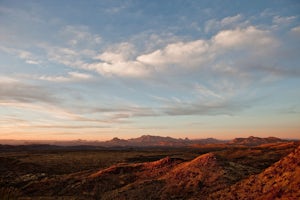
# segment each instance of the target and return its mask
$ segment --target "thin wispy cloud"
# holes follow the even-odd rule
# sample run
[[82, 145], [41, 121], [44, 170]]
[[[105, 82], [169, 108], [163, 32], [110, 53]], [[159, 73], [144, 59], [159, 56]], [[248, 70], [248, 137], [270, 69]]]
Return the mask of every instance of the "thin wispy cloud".
[[238, 14], [234, 16], [229, 16], [224, 18], [220, 20], [215, 19], [211, 19], [207, 21], [206, 21], [204, 30], [205, 30], [206, 33], [213, 31], [216, 32], [214, 31], [225, 29], [239, 27], [244, 27], [250, 22], [242, 20], [245, 18], [240, 14]]
[[274, 16], [273, 21], [274, 24], [283, 25], [287, 25], [291, 23], [292, 21], [296, 20], [297, 17], [295, 16], [284, 16], [286, 17], [278, 16]]
[[299, 37], [300, 37], [300, 26], [296, 26], [298, 27], [293, 27], [291, 30], [292, 33]]
[[101, 36], [97, 34], [93, 34], [89, 31], [88, 27], [84, 26], [76, 26], [66, 25], [60, 32], [62, 38], [66, 39], [66, 42], [69, 46], [74, 47], [82, 48], [86, 47], [88, 48], [101, 44], [102, 40]]
[[25, 63], [30, 64], [36, 65], [41, 64], [41, 61], [33, 54], [30, 51], [17, 49], [13, 48], [6, 47], [4, 46], [0, 46], [0, 51], [1, 51], [10, 55], [15, 56], [25, 61]]
[[42, 80], [57, 82], [72, 82], [79, 81], [88, 80], [92, 78], [92, 75], [78, 72], [68, 72], [68, 74], [64, 76], [40, 76], [39, 79]]
[[44, 88], [39, 86], [21, 82], [21, 81], [11, 78], [3, 78], [3, 76], [1, 81], [0, 79], [0, 100], [4, 102], [14, 102], [31, 103], [38, 102], [55, 103], [59, 102], [59, 98], [49, 91], [48, 91]]

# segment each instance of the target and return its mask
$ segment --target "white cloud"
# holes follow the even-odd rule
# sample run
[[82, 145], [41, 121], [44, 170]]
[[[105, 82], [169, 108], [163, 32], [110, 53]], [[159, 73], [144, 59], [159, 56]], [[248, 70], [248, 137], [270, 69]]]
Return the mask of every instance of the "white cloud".
[[[168, 44], [162, 48], [153, 50], [152, 52], [138, 55], [133, 45], [129, 43], [124, 43], [114, 46], [95, 57], [97, 62], [80, 64], [80, 68], [95, 71], [105, 76], [143, 77], [159, 73], [164, 74], [175, 68], [185, 70], [189, 69], [193, 71], [202, 69], [202, 73], [206, 74], [208, 69], [217, 71], [224, 74], [237, 75], [241, 77], [246, 77], [248, 72], [241, 71], [241, 68], [236, 64], [248, 62], [250, 57], [257, 56], [261, 58], [269, 54], [278, 47], [278, 41], [269, 31], [260, 29], [254, 26], [247, 26], [249, 27], [225, 30], [221, 31], [210, 39], [206, 40], [197, 40], [185, 42], [181, 41]], [[233, 54], [243, 52], [237, 59], [230, 57], [223, 57], [229, 53]], [[234, 19], [227, 18], [223, 23], [228, 23]]]
[[33, 60], [26, 60], [26, 63], [34, 65], [36, 65], [41, 64], [37, 61]]
[[222, 99], [225, 97], [223, 97], [218, 93], [202, 85], [198, 84], [196, 84], [195, 87], [196, 92], [200, 94], [202, 96], [210, 98], [210, 97]]
[[138, 61], [134, 60], [136, 52], [135, 48], [132, 44], [128, 43], [119, 43], [121, 44], [111, 46], [109, 49], [94, 57], [96, 62], [92, 63], [86, 63], [81, 66], [84, 69], [92, 70], [97, 72], [102, 75], [106, 76], [110, 76], [117, 75], [115, 76], [133, 77], [143, 77], [149, 74], [149, 68]]
[[89, 52], [82, 53], [82, 51], [79, 51], [71, 48], [58, 46], [54, 46], [47, 44], [39, 44], [39, 47], [45, 50], [46, 56], [48, 61], [57, 63], [62, 64], [69, 67], [73, 67], [77, 68], [84, 64], [83, 60], [85, 57], [89, 57], [91, 55], [86, 56], [86, 54], [92, 53], [88, 51]]
[[[269, 31], [260, 29], [254, 26], [250, 26], [243, 28], [228, 29], [220, 31], [209, 39], [201, 39], [190, 41], [180, 41], [177, 37], [176, 42], [172, 42], [162, 46], [163, 43], [158, 43], [161, 48], [157, 48], [151, 47], [152, 51], [149, 52], [147, 48], [143, 51], [137, 51], [136, 46], [129, 42], [123, 42], [118, 44], [112, 45], [104, 50], [97, 53], [93, 48], [89, 49], [85, 47], [79, 48], [72, 46], [53, 46], [46, 43], [38, 44], [38, 47], [44, 49], [47, 57], [48, 61], [62, 64], [66, 66], [76, 68], [82, 70], [95, 71], [104, 76], [135, 77], [144, 77], [156, 74], [162, 74], [167, 73], [173, 69], [179, 73], [184, 70], [188, 73], [201, 69], [203, 74], [208, 72], [204, 70], [216, 70], [223, 73], [240, 73], [240, 71], [236, 70], [237, 60], [242, 60], [257, 53], [261, 57], [271, 50], [276, 49], [277, 41]], [[67, 26], [62, 33], [70, 33], [72, 37], [82, 41], [89, 41], [95, 44], [98, 36], [89, 33], [87, 27], [77, 27]], [[60, 81], [58, 82], [81, 80], [91, 78], [89, 77], [79, 77], [74, 74], [69, 74], [66, 76], [41, 76], [40, 79], [51, 81]], [[22, 59], [31, 64], [36, 64], [40, 63], [34, 58], [37, 57], [30, 52], [21, 50], [13, 50]], [[237, 22], [243, 18], [240, 14], [235, 16], [224, 18], [219, 23], [224, 26]], [[231, 53], [232, 55], [240, 50], [245, 54], [235, 59], [228, 60], [232, 57], [225, 57], [225, 54]], [[10, 48], [3, 48], [0, 50], [11, 52]], [[217, 66], [227, 66], [226, 70]]]
[[69, 76], [75, 79], [83, 79], [81, 80], [90, 79], [92, 76], [89, 74], [81, 73], [77, 72], [70, 72], [67, 74], [71, 75]]
[[105, 12], [109, 13], [110, 14], [116, 14], [127, 8], [128, 8], [129, 4], [128, 2], [123, 2], [120, 6], [110, 7], [106, 9], [105, 8]]
[[7, 47], [3, 46], [0, 46], [0, 51], [2, 51], [9, 54], [16, 56], [21, 59], [25, 61], [27, 64], [31, 64], [36, 65], [41, 63], [41, 61], [34, 55], [30, 52], [25, 50], [12, 48]]
[[297, 18], [296, 16], [290, 16], [286, 17], [280, 16], [274, 16], [273, 19], [273, 23], [276, 24], [281, 25], [285, 25], [289, 24]]
[[253, 51], [253, 49], [268, 48], [272, 47], [277, 44], [277, 42], [275, 38], [273, 38], [269, 31], [261, 30], [253, 26], [246, 27], [248, 28], [243, 29], [225, 30], [218, 33], [213, 39], [213, 41], [217, 47], [218, 48], [222, 47], [223, 48], [234, 48], [245, 49], [252, 48]]
[[133, 44], [137, 44], [140, 48], [144, 50], [144, 52], [151, 52], [159, 48], [161, 48], [169, 44], [178, 42], [179, 40], [180, 42], [180, 37], [175, 35], [171, 32], [162, 32], [158, 33], [146, 32], [142, 32], [130, 38], [129, 42]]
[[44, 113], [49, 114], [53, 117], [60, 119], [80, 120], [81, 120], [85, 119], [83, 118], [79, 115], [71, 112], [59, 107], [53, 105], [47, 104], [40, 104], [24, 102], [4, 102], [0, 100], [0, 104], [1, 106], [10, 107], [14, 108], [21, 109], [26, 112], [27, 111], [39, 113]]
[[137, 59], [138, 61], [147, 65], [151, 65], [156, 67], [156, 70], [161, 70], [161, 67], [165, 67], [172, 64], [179, 65], [184, 65], [189, 66], [200, 65], [204, 61], [205, 61], [210, 57], [206, 57], [206, 53], [207, 53], [209, 49], [209, 45], [207, 41], [201, 40], [195, 40], [197, 41], [185, 42], [179, 42], [167, 45], [164, 49], [160, 49], [148, 54], [140, 55]]
[[220, 30], [220, 29], [236, 27], [239, 26], [239, 27], [244, 26], [249, 23], [246, 21], [241, 21], [243, 20], [243, 16], [240, 14], [238, 14], [234, 16], [229, 16], [224, 18], [220, 20], [213, 19], [209, 20], [205, 23], [204, 31], [207, 33], [211, 31]]
[[62, 76], [43, 76], [39, 77], [40, 80], [44, 80], [56, 82], [65, 82], [70, 80], [66, 77]]
[[95, 71], [105, 76], [112, 76], [114, 75], [122, 77], [143, 77], [148, 75], [150, 71], [147, 67], [139, 62], [135, 61], [124, 61], [122, 62], [116, 62], [112, 63], [102, 62], [87, 64], [82, 65], [83, 69], [86, 69]]
[[[102, 75], [106, 76], [110, 76], [117, 75], [115, 76], [139, 77], [143, 77], [150, 73], [149, 72], [148, 67], [133, 59], [136, 52], [135, 48], [132, 44], [128, 43], [121, 43], [117, 45], [113, 45], [103, 52], [97, 55], [94, 50], [88, 51], [86, 49], [82, 50], [78, 50], [71, 48], [52, 46], [45, 44], [39, 45], [46, 50], [49, 60], [58, 63], [62, 64], [66, 66], [77, 68], [85, 70], [95, 71]], [[71, 77], [65, 77], [60, 76], [56, 77], [41, 77], [45, 80], [69, 81]]]
[[77, 46], [82, 47], [84, 46], [85, 47], [91, 46], [98, 45], [102, 42], [102, 40], [101, 36], [97, 34], [93, 34], [89, 31], [88, 27], [84, 26], [74, 26], [68, 25], [61, 30], [61, 35], [68, 40], [67, 41], [67, 42], [70, 46], [75, 47]]
[[[159, 73], [164, 74], [175, 68], [180, 71], [185, 70], [206, 70], [209, 68], [220, 72], [233, 73], [237, 72], [235, 63], [227, 63], [229, 57], [224, 59], [222, 56], [226, 53], [231, 53], [241, 50], [245, 53], [244, 57], [239, 57], [239, 61], [248, 55], [256, 53], [260, 53], [264, 55], [270, 50], [274, 49], [278, 43], [269, 31], [260, 29], [254, 26], [247, 26], [249, 27], [224, 30], [220, 31], [210, 39], [205, 40], [201, 39], [190, 41], [178, 41], [169, 43], [162, 47], [152, 51], [148, 53], [139, 53], [134, 45], [128, 42], [112, 45], [102, 52], [98, 53], [93, 49], [69, 47], [65, 46], [53, 46], [49, 44], [39, 44], [38, 47], [44, 49], [47, 57], [48, 61], [62, 64], [66, 66], [84, 70], [95, 71], [104, 76], [137, 77], [144, 77]], [[82, 40], [96, 40], [95, 36], [87, 32], [85, 27], [75, 28], [69, 25], [64, 31], [64, 33], [70, 32], [74, 35], [72, 37]], [[41, 76], [40, 79], [59, 82], [76, 81], [90, 78], [92, 77], [79, 77], [71, 73], [66, 76]], [[31, 52], [20, 50], [12, 50], [8, 48], [3, 48], [0, 50], [17, 53], [20, 58], [31, 64], [37, 64], [39, 63]], [[234, 16], [225, 18], [219, 22], [224, 26], [234, 23], [242, 18], [241, 14]], [[216, 66], [227, 66], [228, 71]], [[232, 59], [231, 62], [236, 62]]]
[[291, 29], [291, 33], [297, 36], [300, 36], [300, 26], [296, 26], [298, 27], [295, 27]]
[[18, 9], [15, 7], [16, 8], [12, 8], [1, 6], [0, 7], [0, 13], [13, 18], [18, 18], [16, 19], [22, 20], [28, 23], [29, 22], [42, 23], [44, 22], [40, 17], [38, 14], [33, 11], [35, 9], [29, 10]]
[[[221, 31], [209, 40], [198, 40], [187, 42], [180, 42], [169, 44], [165, 47], [161, 49], [158, 49], [148, 54], [141, 55], [137, 57], [137, 61], [138, 61], [146, 65], [152, 66], [158, 71], [174, 68], [174, 66], [186, 69], [190, 67], [197, 69], [210, 67], [212, 69], [218, 70], [221, 68], [213, 67], [219, 64], [215, 62], [223, 62], [220, 66], [224, 66], [224, 61], [228, 60], [228, 58], [224, 59], [223, 56], [226, 53], [232, 53], [238, 50], [243, 50], [244, 54], [244, 57], [238, 57], [239, 61], [248, 55], [254, 54], [260, 52], [262, 56], [274, 49], [277, 45], [277, 40], [273, 37], [269, 31], [261, 30], [253, 26], [250, 26], [243, 29], [239, 28], [231, 30], [227, 30]], [[227, 69], [231, 72], [237, 71], [228, 65]], [[234, 58], [231, 62], [234, 62]]]
[[59, 99], [49, 91], [43, 87], [37, 85], [33, 85], [22, 81], [17, 79], [11, 78], [7, 77], [9, 78], [4, 78], [0, 79], [0, 101], [9, 102], [28, 102], [32, 103], [37, 102], [55, 103], [59, 102]]
[[56, 82], [69, 82], [78, 81], [87, 80], [92, 78], [92, 75], [78, 72], [69, 72], [67, 76], [40, 76], [39, 78], [40, 80], [44, 80]]
[[241, 21], [243, 17], [242, 16], [241, 14], [236, 14], [238, 15], [226, 17], [221, 20], [220, 22], [222, 26], [231, 25], [236, 23], [237, 22]]
[[197, 101], [181, 102], [171, 101], [166, 105], [162, 108], [163, 114], [166, 115], [176, 116], [181, 115], [187, 115], [185, 116], [192, 115], [232, 115], [238, 111], [245, 109], [248, 105], [243, 105], [235, 103], [236, 102], [220, 99], [216, 100], [218, 101], [209, 101], [203, 102]]
[[73, 65], [70, 63], [74, 62], [79, 55], [77, 54], [79, 53], [69, 48], [51, 47], [45, 50], [48, 50], [47, 55], [48, 53], [48, 59], [52, 61], [57, 61], [55, 62], [61, 63], [67, 65]]
[[99, 59], [105, 62], [112, 63], [116, 63], [126, 61], [132, 59], [136, 53], [136, 50], [134, 45], [130, 43], [126, 42], [124, 42], [119, 44], [110, 46], [108, 49], [99, 55], [94, 57], [96, 58], [94, 59]]
[[124, 61], [125, 59], [123, 55], [119, 53], [107, 52], [105, 52], [100, 55], [96, 57], [96, 58], [100, 59], [105, 62], [112, 63], [116, 63]]
[[20, 81], [14, 78], [2, 76], [0, 76], [0, 83], [3, 84], [11, 84], [19, 82]]

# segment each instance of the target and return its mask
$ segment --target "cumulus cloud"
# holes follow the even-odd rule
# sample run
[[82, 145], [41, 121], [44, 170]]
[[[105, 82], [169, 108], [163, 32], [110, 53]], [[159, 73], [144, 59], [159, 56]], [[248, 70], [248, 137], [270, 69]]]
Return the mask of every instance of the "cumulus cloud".
[[[150, 47], [154, 50], [137, 50], [137, 48], [133, 43], [125, 42], [109, 46], [102, 50], [89, 49], [85, 47], [79, 48], [72, 46], [55, 46], [45, 43], [39, 43], [38, 47], [45, 50], [46, 56], [49, 62], [54, 62], [83, 71], [94, 71], [104, 76], [112, 76], [132, 78], [158, 77], [162, 78], [170, 73], [198, 74], [202, 76], [216, 74], [226, 76], [238, 76], [245, 79], [252, 72], [249, 70], [243, 70], [255, 59], [265, 60], [266, 55], [270, 56], [274, 50], [276, 50], [279, 44], [278, 40], [274, 37], [270, 31], [253, 26], [246, 26], [233, 29], [227, 29], [219, 31], [209, 39], [200, 39], [188, 41], [184, 41], [174, 37], [167, 45], [160, 44], [161, 48]], [[89, 33], [87, 27], [78, 27], [68, 26], [63, 29], [62, 33], [69, 33], [71, 38], [76, 38], [83, 41], [88, 40], [95, 44], [98, 36]], [[40, 79], [44, 80], [60, 82], [86, 80], [91, 78], [88, 73], [76, 74], [69, 73], [65, 76], [57, 76], [49, 75], [40, 76]], [[38, 64], [39, 62], [32, 53], [20, 50], [18, 53], [21, 59], [26, 59], [26, 63]], [[235, 16], [224, 18], [220, 22], [224, 27], [230, 24], [240, 22], [243, 17], [240, 14]], [[292, 30], [294, 33], [296, 28]]]
[[101, 61], [99, 62], [114, 63], [125, 62], [132, 59], [133, 58], [135, 53], [136, 53], [135, 47], [133, 44], [126, 42], [115, 45], [114, 45], [105, 50], [105, 51], [94, 57], [94, 59], [99, 60]]
[[[81, 70], [94, 71], [104, 76], [130, 77], [141, 78], [159, 75], [163, 78], [163, 75], [169, 72], [179, 72], [186, 71], [185, 73], [201, 72], [203, 74], [214, 70], [219, 73], [235, 73], [242, 74], [237, 62], [244, 63], [256, 56], [262, 57], [277, 48], [278, 42], [276, 38], [268, 30], [264, 30], [254, 26], [241, 27], [238, 28], [221, 30], [209, 39], [200, 39], [188, 41], [184, 41], [177, 38], [170, 39], [168, 44], [159, 43], [158, 48], [151, 47], [151, 52], [147, 48], [143, 50], [137, 50], [135, 44], [128, 42], [124, 42], [112, 45], [97, 51], [94, 47], [88, 48], [85, 45], [79, 48], [73, 45], [65, 46], [54, 46], [44, 43], [39, 43], [38, 47], [45, 50], [46, 56], [49, 62], [53, 62]], [[62, 30], [62, 34], [69, 34], [68, 38], [76, 38], [76, 40], [96, 44], [101, 42], [98, 35], [91, 34], [87, 27], [79, 27], [67, 26]], [[52, 81], [68, 81], [81, 79], [71, 74], [67, 76], [42, 76], [40, 79]], [[243, 17], [240, 14], [222, 19], [218, 22], [224, 27], [241, 21]], [[20, 52], [20, 57], [26, 60], [27, 63], [38, 64], [38, 62], [30, 52]], [[237, 58], [233, 57], [236, 52]]]
[[251, 48], [250, 50], [255, 50], [263, 48], [265, 49], [269, 49], [275, 46], [277, 43], [276, 39], [271, 35], [269, 31], [261, 30], [253, 26], [249, 26], [249, 27], [242, 29], [238, 28], [233, 30], [227, 30], [221, 31], [217, 34], [215, 35], [213, 39], [213, 43], [219, 48], [219, 47], [226, 48], [232, 48], [245, 49], [249, 50], [249, 48]]
[[[138, 53], [133, 45], [129, 43], [124, 43], [104, 51], [98, 55], [94, 57], [94, 62], [79, 62], [78, 67], [87, 70], [92, 70], [97, 72], [102, 75], [107, 76], [134, 77], [139, 78], [159, 75], [162, 77], [171, 71], [172, 72], [199, 73], [203, 74], [212, 73], [216, 73], [222, 75], [236, 75], [242, 78], [249, 77], [249, 73], [252, 74], [251, 70], [245, 70], [246, 66], [253, 66], [253, 59], [259, 59], [261, 63], [268, 59], [279, 46], [280, 42], [274, 37], [270, 31], [253, 26], [248, 26], [244, 28], [229, 29], [220, 31], [209, 39], [205, 40], [201, 39], [189, 41], [179, 41], [167, 44], [163, 47], [144, 54]], [[228, 23], [234, 19], [229, 18], [223, 21], [224, 24]], [[265, 71], [264, 68], [261, 72]]]
[[42, 42], [37, 43], [37, 47], [43, 50], [47, 61], [62, 64], [66, 66], [71, 67], [80, 68], [81, 65], [85, 64], [86, 60], [92, 60], [97, 54], [96, 49], [99, 49], [99, 45], [102, 43], [102, 39], [100, 35], [91, 33], [88, 27], [84, 26], [73, 26], [67, 25], [60, 31], [58, 39], [59, 43], [55, 45], [50, 43]]
[[83, 69], [92, 70], [97, 72], [102, 75], [107, 76], [114, 76], [114, 75], [122, 77], [144, 77], [148, 75], [149, 71], [147, 67], [143, 65], [139, 62], [133, 61], [124, 61], [122, 62], [116, 62], [112, 63], [102, 62], [87, 64], [82, 65]]
[[[294, 39], [300, 35], [297, 16], [282, 16], [272, 13], [267, 16], [258, 16], [235, 13], [222, 19], [217, 16], [203, 23], [202, 19], [214, 13], [195, 14], [185, 17], [178, 13], [170, 18], [180, 20], [167, 27], [163, 27], [164, 23], [151, 22], [142, 27], [132, 26], [134, 29], [103, 37], [112, 28], [118, 31], [118, 27], [104, 26], [91, 27], [78, 25], [63, 25], [67, 21], [60, 21], [59, 17], [45, 21], [34, 20], [34, 13], [0, 7], [0, 12], [6, 16], [2, 21], [6, 28], [0, 31], [0, 36], [3, 42], [0, 47], [0, 51], [12, 56], [6, 57], [1, 71], [4, 75], [0, 77], [0, 106], [5, 116], [0, 119], [1, 124], [10, 124], [12, 131], [15, 125], [22, 127], [29, 125], [38, 129], [46, 129], [111, 128], [123, 123], [143, 122], [142, 117], [190, 115], [233, 115], [242, 111], [255, 103], [248, 101], [253, 93], [258, 96], [268, 90], [265, 81], [277, 81], [268, 77], [300, 76], [297, 54], [299, 47]], [[102, 8], [102, 14], [109, 13], [116, 16], [126, 9], [126, 4], [119, 7]], [[128, 19], [115, 18], [122, 22]], [[20, 79], [10, 78], [13, 74]], [[110, 41], [119, 41], [113, 45]], [[13, 55], [16, 58], [9, 61]], [[287, 35], [286, 28], [290, 30]], [[24, 65], [20, 64], [20, 59]], [[22, 74], [27, 71], [27, 75]]]
[[148, 75], [150, 71], [148, 67], [137, 61], [133, 59], [136, 53], [135, 48], [132, 44], [128, 43], [121, 43], [120, 45], [114, 46], [98, 55], [94, 57], [95, 62], [91, 63], [86, 63], [81, 66], [84, 69], [93, 70], [104, 76], [110, 76], [117, 75], [115, 76], [134, 77], [143, 77]]
[[[91, 50], [88, 51], [87, 49], [79, 50], [72, 48], [53, 46], [46, 44], [40, 44], [41, 47], [46, 50], [48, 59], [53, 62], [59, 63], [69, 67], [77, 68], [83, 70], [95, 71], [104, 76], [110, 76], [139, 77], [143, 77], [149, 74], [149, 71], [148, 67], [133, 59], [136, 52], [133, 45], [129, 43], [122, 43], [111, 47], [101, 53], [97, 55], [95, 51]], [[69, 80], [69, 78], [61, 77], [56, 77], [62, 81], [65, 80]], [[44, 77], [44, 79], [51, 79], [51, 77]]]
[[[138, 56], [137, 60], [145, 65], [153, 67], [156, 71], [167, 71], [174, 69], [174, 67], [185, 69], [185, 70], [192, 67], [195, 70], [201, 70], [202, 73], [207, 73], [207, 70], [213, 70], [224, 73], [240, 73], [238, 63], [244, 59], [246, 62], [250, 62], [249, 57], [255, 55], [261, 58], [275, 49], [278, 45], [277, 39], [268, 31], [259, 29], [253, 26], [250, 26], [243, 29], [239, 28], [221, 31], [208, 40], [198, 40], [186, 42], [178, 42], [170, 44], [163, 48], [154, 51], [150, 53]], [[233, 56], [238, 56], [237, 58], [233, 58]], [[231, 57], [227, 55], [232, 54]]]
[[125, 55], [121, 53], [109, 52], [105, 52], [96, 57], [97, 58], [105, 62], [110, 63], [117, 63], [126, 61], [126, 59], [127, 59]]
[[206, 53], [207, 53], [209, 49], [209, 43], [203, 40], [195, 40], [197, 41], [185, 42], [179, 42], [167, 45], [164, 49], [160, 49], [148, 54], [140, 55], [137, 59], [139, 62], [156, 67], [156, 70], [161, 70], [161, 67], [165, 67], [172, 64], [179, 65], [194, 66], [195, 64], [199, 66], [202, 62], [207, 60], [210, 57], [206, 57]]
[[[90, 109], [89, 112], [103, 115], [99, 118], [85, 118], [78, 114], [74, 114], [73, 118], [90, 121], [106, 122], [120, 122], [125, 119], [137, 117], [168, 115], [206, 115], [231, 114], [238, 110], [243, 109], [243, 105], [236, 105], [228, 99], [250, 77], [252, 81], [258, 79], [257, 71], [264, 74], [269, 74], [272, 70], [281, 73], [287, 74], [288, 69], [283, 70], [279, 67], [268, 66], [268, 56], [274, 55], [271, 53], [278, 48], [279, 42], [270, 31], [253, 26], [248, 26], [222, 30], [210, 38], [187, 41], [178, 39], [160, 47], [152, 50], [138, 51], [135, 45], [128, 42], [112, 45], [103, 50], [98, 51], [84, 48], [80, 49], [74, 46], [80, 43], [68, 46], [52, 46], [48, 44], [39, 44], [45, 50], [49, 61], [59, 63], [69, 67], [76, 68], [82, 72], [73, 71], [65, 75], [44, 75], [37, 78], [41, 80], [57, 82], [66, 82], [88, 80], [94, 77], [84, 71], [94, 71], [104, 76], [111, 76], [146, 79], [150, 77], [158, 77], [157, 79], [168, 79], [171, 85], [177, 81], [176, 77], [168, 77], [170, 72], [179, 77], [187, 76], [192, 79], [191, 82], [200, 79], [205, 82], [210, 77], [217, 77], [218, 83], [205, 85], [200, 83], [193, 84], [185, 88], [188, 92], [193, 94], [192, 98], [209, 100], [208, 102], [198, 101], [170, 100], [161, 97], [164, 101], [161, 106], [154, 108], [128, 106], [120, 107], [113, 105], [117, 109], [102, 108]], [[13, 102], [32, 102], [57, 103], [58, 99], [50, 92], [40, 87], [22, 83], [12, 80], [6, 79], [6, 86], [1, 85], [0, 92], [2, 100], [9, 100]], [[96, 39], [93, 35], [87, 35], [83, 30], [79, 31], [67, 26], [65, 32], [71, 32], [78, 41], [87, 37], [92, 41]], [[243, 16], [237, 16], [225, 18], [218, 23], [225, 27], [240, 21]], [[18, 56], [24, 59], [34, 56], [24, 52]], [[291, 32], [298, 32], [296, 26]], [[79, 109], [75, 111], [81, 114], [82, 110]], [[190, 82], [184, 79], [184, 83]]]
[[226, 17], [221, 20], [220, 22], [222, 26], [231, 25], [237, 22], [242, 20], [242, 18], [243, 18], [241, 14], [236, 14], [238, 15]]

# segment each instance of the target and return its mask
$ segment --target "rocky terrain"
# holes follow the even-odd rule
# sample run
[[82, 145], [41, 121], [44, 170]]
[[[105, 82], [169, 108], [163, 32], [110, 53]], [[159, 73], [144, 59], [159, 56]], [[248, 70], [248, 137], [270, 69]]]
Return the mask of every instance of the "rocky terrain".
[[161, 149], [157, 148], [149, 149], [104, 149], [100, 148], [79, 150], [79, 148], [60, 148], [56, 149], [52, 146], [47, 151], [43, 145], [42, 150], [32, 149], [14, 151], [6, 145], [7, 149], [0, 154], [0, 196], [4, 199], [205, 199], [298, 199], [300, 194], [298, 190], [300, 182], [300, 151], [299, 142], [278, 140], [273, 138], [251, 138], [237, 139], [225, 144], [201, 144], [179, 148]]
[[257, 200], [263, 200], [286, 199], [300, 199], [300, 146], [290, 153], [290, 154], [269, 167], [259, 174], [251, 176], [227, 188], [217, 192], [211, 195], [209, 199], [234, 199]]

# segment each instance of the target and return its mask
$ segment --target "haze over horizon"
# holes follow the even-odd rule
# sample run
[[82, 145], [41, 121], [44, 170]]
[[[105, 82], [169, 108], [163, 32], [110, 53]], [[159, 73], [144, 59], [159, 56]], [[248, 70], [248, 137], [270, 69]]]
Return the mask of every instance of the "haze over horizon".
[[248, 136], [290, 138], [300, 139], [300, 93], [299, 88], [300, 78], [300, 2], [291, 0], [259, 1], [244, 2], [238, 1], [139, 1], [132, 0], [122, 1], [32, 1], [5, 0], [0, 2], [0, 84], [0, 139], [41, 140], [106, 140], [116, 137], [127, 139], [147, 135], [169, 136], [176, 138], [208, 138], [229, 139]]

